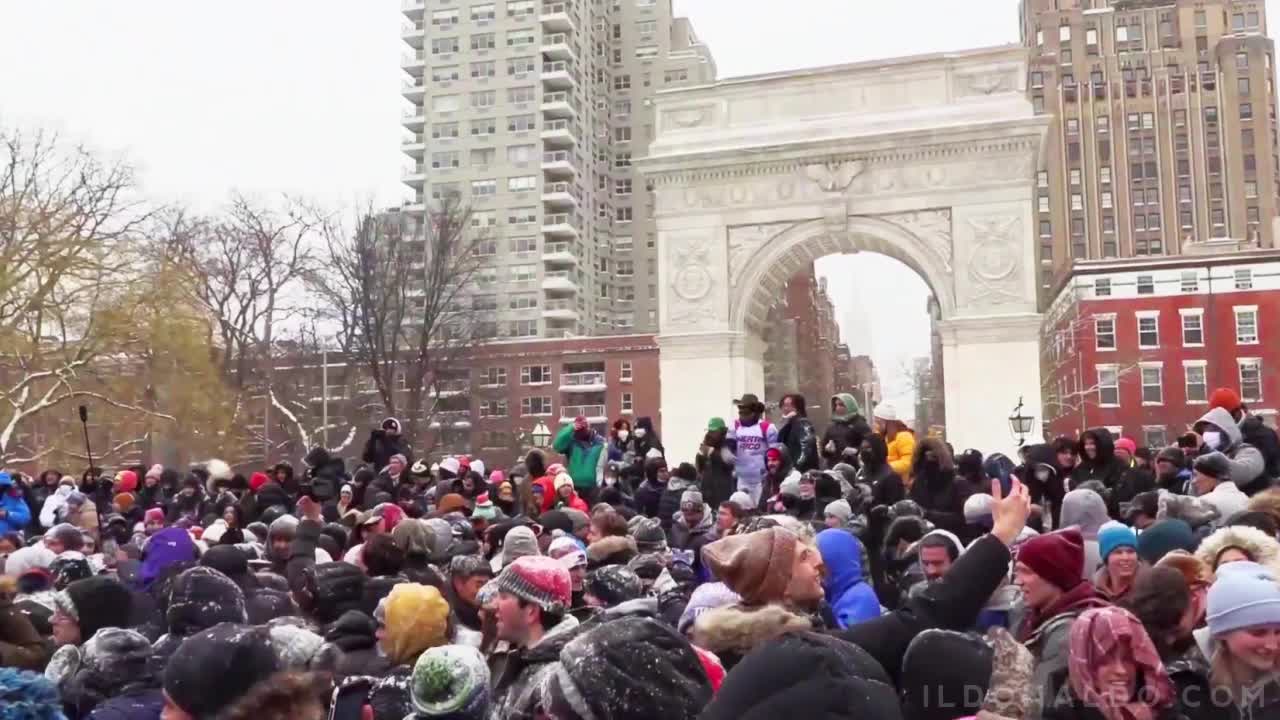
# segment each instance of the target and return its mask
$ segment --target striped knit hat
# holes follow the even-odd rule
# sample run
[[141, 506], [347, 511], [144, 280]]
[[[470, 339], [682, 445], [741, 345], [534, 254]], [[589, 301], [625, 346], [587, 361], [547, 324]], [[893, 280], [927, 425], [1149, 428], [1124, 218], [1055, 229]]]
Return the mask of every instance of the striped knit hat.
[[517, 559], [505, 568], [496, 579], [498, 591], [509, 593], [536, 605], [546, 612], [555, 613], [564, 613], [572, 602], [571, 578], [567, 569], [559, 560], [544, 556], [525, 556]]
[[483, 720], [489, 708], [489, 689], [490, 673], [485, 659], [472, 646], [446, 645], [428, 649], [418, 659], [413, 669], [410, 681], [410, 697], [417, 717], [438, 718], [452, 718], [460, 720]]

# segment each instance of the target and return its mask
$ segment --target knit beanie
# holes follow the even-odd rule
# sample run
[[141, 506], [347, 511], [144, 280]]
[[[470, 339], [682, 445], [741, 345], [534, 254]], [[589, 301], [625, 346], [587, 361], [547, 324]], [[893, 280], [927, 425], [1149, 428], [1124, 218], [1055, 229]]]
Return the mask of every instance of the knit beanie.
[[502, 566], [506, 566], [523, 557], [539, 555], [538, 542], [533, 530], [526, 526], [521, 525], [511, 528], [504, 536], [501, 557]]
[[596, 598], [606, 607], [613, 607], [625, 602], [643, 597], [645, 590], [643, 581], [635, 571], [623, 565], [607, 565], [592, 571], [587, 577], [585, 583], [585, 591]]
[[21, 720], [65, 720], [58, 691], [53, 682], [46, 678], [43, 674], [6, 667], [0, 669], [0, 717]]
[[383, 619], [385, 627], [384, 643], [387, 657], [395, 664], [407, 663], [428, 648], [443, 645], [448, 642], [448, 624], [450, 607], [437, 587], [415, 583], [401, 583], [394, 586], [385, 600], [385, 613]]
[[249, 483], [251, 491], [256, 493], [269, 482], [269, 478], [264, 472], [255, 472], [251, 475]]
[[730, 495], [729, 501], [737, 505], [743, 513], [747, 513], [755, 509], [756, 505], [752, 501], [750, 495], [742, 491], [736, 491]]
[[1127, 547], [1136, 550], [1138, 546], [1137, 536], [1131, 527], [1116, 522], [1109, 522], [1100, 529], [1098, 537], [1100, 559], [1105, 564], [1110, 553], [1119, 547]]
[[1229, 478], [1231, 470], [1230, 461], [1223, 453], [1215, 451], [1196, 458], [1193, 465], [1195, 471], [1221, 481]]
[[410, 698], [417, 718], [447, 718], [451, 720], [484, 720], [489, 710], [490, 698], [490, 673], [484, 657], [473, 647], [460, 645], [445, 645], [428, 649], [418, 659], [412, 671], [409, 684]]
[[843, 499], [829, 503], [824, 510], [824, 516], [831, 516], [837, 518], [842, 524], [848, 522], [852, 516], [852, 510], [848, 502]]
[[681, 510], [687, 510], [691, 511], [703, 508], [704, 501], [702, 493], [695, 489], [687, 489], [681, 494], [680, 505]]
[[742, 598], [723, 583], [719, 582], [701, 584], [694, 590], [677, 623], [677, 630], [685, 635], [691, 625], [704, 613], [710, 610], [740, 603]]
[[1032, 538], [1023, 543], [1018, 550], [1017, 561], [1026, 565], [1034, 572], [1063, 591], [1071, 590], [1083, 581], [1084, 547], [1081, 532], [1072, 526], [1061, 530], [1041, 535]]
[[637, 549], [640, 553], [649, 553], [662, 552], [668, 549], [666, 537], [659, 520], [655, 518], [644, 518], [635, 524], [631, 531], [632, 536], [636, 543]]
[[130, 470], [122, 470], [116, 475], [115, 489], [119, 492], [134, 492], [137, 488], [138, 482], [138, 478], [136, 473]]
[[129, 627], [133, 604], [132, 594], [118, 579], [103, 575], [76, 581], [55, 595], [54, 602], [58, 610], [76, 620], [83, 638], [90, 638], [100, 629], [106, 627]]
[[144, 479], [154, 479], [158, 480], [162, 477], [164, 470], [163, 466], [159, 464], [153, 464], [145, 474]]
[[[791, 578], [798, 539], [796, 535], [780, 527], [775, 527], [744, 534], [725, 537], [703, 547], [703, 560], [714, 576], [740, 595], [748, 605], [761, 605], [781, 600]], [[1077, 566], [1077, 580], [1081, 573]]]
[[559, 492], [561, 489], [566, 487], [572, 489], [574, 487], [572, 478], [567, 472], [562, 472], [554, 478], [553, 484], [555, 492]]
[[59, 523], [48, 530], [45, 535], [60, 542], [63, 547], [63, 551], [80, 551], [84, 543], [84, 537], [82, 531], [78, 528], [68, 523]]
[[155, 507], [146, 510], [144, 513], [144, 522], [153, 522], [164, 523], [165, 517], [163, 508]]
[[1131, 457], [1136, 453], [1136, 443], [1133, 439], [1126, 437], [1122, 437], [1114, 442], [1115, 449], [1127, 451]]
[[1193, 530], [1186, 521], [1177, 518], [1158, 521], [1138, 535], [1138, 552], [1141, 559], [1149, 564], [1154, 564], [1169, 553], [1176, 550], [1190, 552], [1194, 551], [1198, 543]]
[[280, 666], [267, 628], [227, 623], [221, 623], [184, 640], [170, 659], [164, 671], [163, 688], [170, 701], [197, 719], [213, 717], [237, 700], [258, 682], [270, 677]]
[[554, 539], [548, 549], [547, 555], [552, 558], [561, 561], [567, 569], [572, 569], [586, 566], [588, 561], [586, 553], [575, 539], [565, 536]]
[[1156, 462], [1163, 461], [1169, 462], [1180, 468], [1184, 467], [1186, 462], [1186, 457], [1180, 447], [1172, 446], [1163, 449], [1158, 452], [1156, 458]]
[[547, 613], [564, 613], [572, 601], [571, 579], [568, 571], [560, 561], [544, 556], [528, 556], [517, 559], [503, 570], [496, 579], [498, 589], [535, 604]]
[[1234, 630], [1260, 626], [1280, 624], [1280, 586], [1271, 571], [1257, 563], [1242, 561], [1219, 566], [1215, 582], [1209, 587], [1206, 618], [1211, 636], [1216, 637]]
[[88, 578], [93, 577], [94, 573], [89, 561], [82, 553], [75, 551], [65, 551], [57, 556], [50, 564], [48, 570], [53, 579], [53, 585], [55, 590], [64, 590], [74, 582]]
[[454, 493], [449, 493], [440, 498], [435, 511], [439, 517], [452, 512], [461, 511], [465, 511], [467, 507], [467, 501], [462, 495]]

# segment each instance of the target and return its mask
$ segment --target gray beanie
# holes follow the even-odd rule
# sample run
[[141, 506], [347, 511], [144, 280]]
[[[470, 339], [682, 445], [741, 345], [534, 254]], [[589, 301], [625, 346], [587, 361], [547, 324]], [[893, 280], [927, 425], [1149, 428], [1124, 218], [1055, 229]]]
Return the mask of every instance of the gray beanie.
[[681, 494], [680, 506], [682, 510], [687, 509], [701, 509], [704, 503], [703, 497], [700, 491], [693, 489], [688, 489]]
[[521, 557], [540, 555], [537, 539], [533, 531], [528, 526], [516, 526], [506, 533], [503, 539], [501, 567], [505, 567]]
[[749, 512], [755, 508], [755, 503], [752, 502], [750, 495], [742, 491], [736, 491], [730, 495], [729, 501], [737, 505], [745, 513]]
[[1229, 478], [1231, 469], [1230, 462], [1223, 453], [1217, 451], [1197, 457], [1192, 468], [1197, 472], [1212, 477], [1217, 480], [1225, 480]]
[[852, 518], [852, 510], [849, 504], [846, 500], [841, 499], [832, 502], [827, 505], [824, 511], [824, 516], [831, 516], [836, 518], [842, 523], [846, 523]]

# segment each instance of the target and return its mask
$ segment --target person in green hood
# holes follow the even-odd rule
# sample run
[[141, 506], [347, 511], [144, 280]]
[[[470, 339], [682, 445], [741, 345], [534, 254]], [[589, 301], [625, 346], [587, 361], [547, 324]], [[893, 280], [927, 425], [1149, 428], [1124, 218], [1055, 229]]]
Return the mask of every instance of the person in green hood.
[[831, 423], [823, 435], [820, 451], [829, 469], [842, 462], [853, 464], [864, 437], [871, 433], [871, 429], [861, 412], [860, 406], [850, 393], [839, 393], [831, 397]]

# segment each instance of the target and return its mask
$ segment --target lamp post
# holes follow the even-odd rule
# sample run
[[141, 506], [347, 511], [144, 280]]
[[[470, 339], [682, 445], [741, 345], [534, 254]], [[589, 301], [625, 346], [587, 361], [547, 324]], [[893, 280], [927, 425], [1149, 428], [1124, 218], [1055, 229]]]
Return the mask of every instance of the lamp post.
[[531, 436], [535, 447], [544, 448], [549, 444], [551, 437], [551, 432], [544, 422], [538, 421], [532, 431]]
[[1025, 443], [1026, 436], [1031, 433], [1034, 422], [1034, 417], [1023, 414], [1024, 403], [1021, 395], [1019, 401], [1009, 418], [1010, 427], [1013, 434], [1017, 436], [1018, 440], [1018, 447], [1021, 448]]

